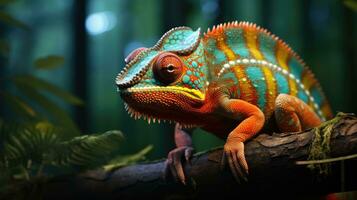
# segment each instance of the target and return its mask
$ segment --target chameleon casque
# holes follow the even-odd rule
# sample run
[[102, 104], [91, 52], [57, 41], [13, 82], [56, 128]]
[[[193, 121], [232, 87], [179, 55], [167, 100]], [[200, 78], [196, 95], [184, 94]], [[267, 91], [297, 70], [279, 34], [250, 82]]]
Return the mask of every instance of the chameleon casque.
[[170, 120], [176, 122], [175, 135], [176, 148], [168, 154], [167, 165], [167, 171], [171, 172], [175, 178], [185, 184], [185, 177], [181, 163], [184, 159], [189, 160], [193, 151], [191, 137], [192, 128], [198, 127], [208, 131], [225, 140], [222, 164], [227, 161], [233, 175], [238, 181], [245, 180], [248, 173], [248, 167], [244, 153], [244, 142], [250, 139], [264, 128], [273, 122], [280, 132], [295, 132], [317, 126], [323, 121], [332, 117], [332, 112], [317, 80], [297, 54], [284, 42], [266, 30], [248, 22], [233, 22], [219, 25], [208, 31], [201, 37], [200, 28], [195, 31], [187, 27], [175, 27], [163, 35], [156, 45], [150, 48], [139, 48], [130, 53], [125, 60], [126, 65], [116, 78], [116, 84], [125, 103], [125, 107], [133, 117], [150, 120]]

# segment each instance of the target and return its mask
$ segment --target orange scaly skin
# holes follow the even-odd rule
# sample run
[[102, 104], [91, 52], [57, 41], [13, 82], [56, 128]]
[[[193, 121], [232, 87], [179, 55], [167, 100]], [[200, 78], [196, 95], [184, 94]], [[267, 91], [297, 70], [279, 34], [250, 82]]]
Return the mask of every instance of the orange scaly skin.
[[275, 118], [280, 132], [294, 132], [317, 126], [323, 121], [333, 116], [331, 110], [318, 82], [304, 63], [290, 47], [281, 40], [267, 31], [253, 24], [243, 22], [239, 23], [234, 22], [215, 27], [201, 38], [199, 28], [196, 32], [186, 27], [175, 28], [166, 33], [153, 48], [140, 48], [132, 52], [125, 60], [127, 64], [121, 73], [117, 76], [116, 83], [125, 102], [126, 109], [135, 119], [143, 117], [149, 121], [166, 120], [178, 122], [175, 128], [175, 140], [177, 148], [169, 153], [165, 173], [171, 172], [175, 179], [180, 180], [184, 185], [186, 180], [181, 162], [182, 157], [189, 161], [193, 151], [191, 138], [192, 128], [202, 128], [226, 140], [222, 165], [227, 161], [233, 175], [237, 181], [247, 180], [248, 166], [244, 154], [244, 142], [250, 139], [264, 128], [270, 127], [271, 118]]

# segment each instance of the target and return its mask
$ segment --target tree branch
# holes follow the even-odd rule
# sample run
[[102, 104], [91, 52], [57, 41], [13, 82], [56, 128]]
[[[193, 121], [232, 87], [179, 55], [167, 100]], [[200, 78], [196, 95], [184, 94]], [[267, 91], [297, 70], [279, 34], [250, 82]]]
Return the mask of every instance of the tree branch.
[[[222, 152], [222, 148], [211, 150], [207, 152], [196, 154], [192, 160], [192, 165], [185, 165], [185, 172], [191, 179], [188, 185], [184, 186], [171, 180], [163, 181], [162, 176], [164, 165], [164, 160], [138, 164], [117, 169], [111, 172], [100, 170], [91, 171], [78, 175], [59, 177], [51, 180], [45, 184], [43, 189], [45, 199], [137, 199], [153, 197], [162, 199], [167, 198], [183, 199], [192, 198], [203, 198], [217, 196], [234, 196], [239, 197], [246, 196], [253, 197], [257, 195], [289, 195], [290, 199], [293, 195], [321, 195], [333, 192], [341, 191], [340, 185], [342, 180], [346, 180], [347, 189], [357, 189], [357, 184], [352, 174], [348, 174], [344, 179], [340, 178], [340, 162], [333, 163], [330, 173], [326, 176], [322, 176], [303, 165], [296, 165], [295, 161], [307, 160], [311, 144], [315, 137], [313, 129], [294, 134], [289, 133], [268, 135], [269, 134], [261, 134], [246, 144], [245, 151], [250, 173], [248, 182], [243, 184], [236, 183], [228, 168], [221, 170], [220, 163]], [[357, 118], [351, 115], [342, 115], [334, 123], [331, 135], [330, 152], [330, 157], [344, 156], [357, 153]], [[354, 167], [357, 167], [355, 160], [344, 161]], [[349, 173], [348, 169], [343, 169], [345, 173]]]

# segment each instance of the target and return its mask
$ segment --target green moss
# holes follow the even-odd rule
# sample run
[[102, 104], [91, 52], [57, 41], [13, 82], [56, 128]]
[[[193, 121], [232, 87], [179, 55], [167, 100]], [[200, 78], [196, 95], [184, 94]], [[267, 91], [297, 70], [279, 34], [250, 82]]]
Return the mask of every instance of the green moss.
[[[314, 128], [314, 138], [312, 144], [311, 142], [309, 157], [308, 155], [308, 160], [319, 160], [326, 159], [330, 158], [330, 140], [332, 131], [335, 124], [346, 114], [342, 113], [338, 113], [336, 117], [330, 120], [323, 123], [318, 127]], [[314, 171], [322, 175], [326, 175], [330, 172], [331, 164], [329, 163], [317, 163], [313, 164], [309, 164], [308, 167], [309, 168]]]

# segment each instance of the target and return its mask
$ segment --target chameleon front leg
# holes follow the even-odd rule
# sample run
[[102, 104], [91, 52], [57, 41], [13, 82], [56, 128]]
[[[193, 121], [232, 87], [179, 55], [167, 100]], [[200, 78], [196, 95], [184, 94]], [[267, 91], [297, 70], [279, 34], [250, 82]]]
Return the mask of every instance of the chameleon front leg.
[[165, 164], [165, 169], [164, 173], [165, 179], [171, 171], [171, 173], [175, 180], [179, 181], [184, 184], [186, 184], [186, 182], [183, 168], [182, 163], [183, 158], [184, 158], [186, 162], [190, 162], [190, 159], [193, 153], [192, 140], [191, 136], [193, 131], [193, 129], [184, 129], [177, 123], [175, 127], [175, 133], [174, 131], [176, 148], [170, 151], [168, 155], [168, 157]]
[[237, 99], [231, 99], [227, 96], [223, 96], [219, 101], [220, 103], [220, 107], [223, 108], [223, 114], [230, 118], [236, 119], [240, 119], [241, 121], [237, 127], [228, 135], [226, 142], [224, 146], [224, 151], [221, 165], [223, 166], [228, 158], [228, 163], [231, 170], [235, 178], [239, 183], [241, 179], [247, 180], [246, 176], [248, 173], [248, 165], [245, 158], [244, 151], [244, 142], [252, 137], [261, 130], [265, 122], [265, 117], [262, 111], [256, 106], [245, 101]]

